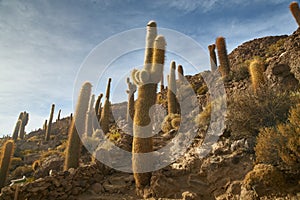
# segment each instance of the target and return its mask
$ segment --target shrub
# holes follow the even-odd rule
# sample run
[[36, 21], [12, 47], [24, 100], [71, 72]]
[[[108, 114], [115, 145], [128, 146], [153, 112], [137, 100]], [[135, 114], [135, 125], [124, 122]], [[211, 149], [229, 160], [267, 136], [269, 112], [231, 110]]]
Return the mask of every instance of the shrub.
[[163, 122], [162, 123], [161, 130], [165, 133], [166, 133], [173, 129], [177, 130], [179, 129], [180, 119], [180, 115], [178, 114], [171, 114], [173, 113], [169, 114], [165, 117]]
[[257, 136], [260, 128], [266, 127], [270, 127], [274, 126], [278, 123], [284, 122], [287, 120], [289, 108], [291, 107], [294, 102], [291, 99], [288, 92], [280, 90], [276, 87], [271, 88], [266, 85], [259, 90], [255, 93], [250, 89], [244, 91], [240, 91], [232, 95], [231, 99], [229, 101], [227, 118], [228, 116], [229, 127], [232, 132], [232, 137], [235, 139], [240, 139], [246, 137]]
[[300, 164], [300, 144], [299, 140], [300, 136], [300, 126], [299, 128], [300, 120], [300, 104], [298, 104], [293, 108], [291, 109], [289, 117], [287, 123], [283, 124], [280, 124], [273, 128], [265, 129], [261, 130], [257, 139], [257, 144], [255, 148], [256, 154], [256, 161], [260, 163], [266, 163], [275, 165], [279, 165], [284, 168], [288, 167], [290, 169], [294, 171], [295, 169], [299, 174]]

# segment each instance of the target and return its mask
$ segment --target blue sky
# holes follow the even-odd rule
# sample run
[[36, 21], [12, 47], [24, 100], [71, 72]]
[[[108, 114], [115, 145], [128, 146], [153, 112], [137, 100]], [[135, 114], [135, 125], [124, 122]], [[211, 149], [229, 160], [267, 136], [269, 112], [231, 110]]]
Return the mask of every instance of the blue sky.
[[[149, 20], [155, 20], [160, 28], [171, 29], [186, 35], [201, 45], [205, 54], [207, 45], [213, 43], [216, 37], [221, 35], [226, 37], [227, 45], [229, 52], [243, 42], [256, 38], [271, 35], [291, 34], [298, 27], [288, 9], [290, 1], [284, 0], [271, 0], [267, 1], [255, 0], [251, 1], [241, 0], [155, 0], [151, 1], [141, 0], [41, 0], [37, 1], [31, 0], [18, 1], [14, 0], [0, 0], [0, 134], [11, 134], [20, 112], [25, 110], [30, 113], [30, 119], [26, 130], [28, 132], [42, 126], [44, 120], [48, 117], [52, 102], [56, 104], [56, 114], [58, 109], [62, 109], [62, 115], [66, 116], [73, 112], [73, 99], [74, 83], [81, 65], [92, 50], [99, 44], [112, 36], [132, 29], [145, 27]], [[132, 66], [141, 66], [143, 59], [143, 51], [139, 50], [122, 55], [111, 63], [110, 71], [103, 75], [101, 80], [93, 87], [96, 94], [104, 90], [107, 76], [113, 76], [112, 97], [114, 102], [126, 100], [125, 87], [123, 81]], [[175, 59], [181, 64], [186, 62], [175, 55], [167, 54], [166, 69], [171, 59]], [[201, 64], [204, 69], [208, 69], [208, 57]], [[186, 73], [194, 73], [195, 70], [186, 65]], [[166, 36], [167, 48], [171, 46]], [[197, 52], [189, 51], [194, 57]], [[124, 66], [121, 71], [118, 66]], [[103, 69], [106, 66], [98, 66]], [[110, 49], [107, 53], [114, 50]]]

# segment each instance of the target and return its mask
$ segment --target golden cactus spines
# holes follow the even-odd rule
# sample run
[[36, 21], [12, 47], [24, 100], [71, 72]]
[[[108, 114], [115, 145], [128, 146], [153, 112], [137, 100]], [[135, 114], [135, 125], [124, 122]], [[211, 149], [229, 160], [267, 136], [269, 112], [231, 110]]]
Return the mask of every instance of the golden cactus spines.
[[249, 67], [249, 71], [251, 78], [252, 86], [255, 93], [265, 82], [264, 76], [263, 74], [264, 70], [264, 66], [263, 62], [256, 59], [251, 62]]
[[111, 82], [111, 78], [109, 78], [106, 90], [106, 94], [104, 104], [102, 110], [100, 121], [100, 125], [104, 133], [105, 134], [109, 132], [109, 127], [110, 111], [110, 104], [109, 100], [110, 92]]
[[173, 60], [171, 63], [170, 70], [169, 78], [168, 89], [167, 95], [168, 101], [168, 112], [169, 114], [173, 114], [177, 113], [177, 109], [176, 92], [176, 78], [175, 76], [176, 64]]
[[[142, 171], [146, 166], [151, 168], [152, 161], [150, 157], [146, 158], [142, 156], [138, 156], [144, 153], [148, 153], [153, 151], [153, 143], [151, 135], [152, 131], [151, 120], [149, 114], [150, 108], [155, 104], [156, 100], [156, 95], [157, 85], [161, 78], [163, 70], [165, 48], [166, 44], [163, 36], [157, 36], [153, 41], [152, 39], [153, 44], [149, 44], [149, 35], [153, 36], [153, 32], [150, 32], [151, 29], [147, 29], [145, 57], [144, 70], [148, 72], [150, 76], [148, 81], [144, 82], [141, 80], [134, 80], [138, 82], [138, 98], [136, 103], [134, 119], [132, 153], [133, 151], [132, 162], [132, 166], [134, 173], [135, 182], [138, 190], [142, 190], [146, 186], [150, 184], [151, 174], [150, 172], [142, 173], [138, 173], [138, 171]], [[139, 70], [133, 70], [132, 73], [132, 77], [136, 77], [135, 74], [139, 73]], [[148, 47], [153, 45], [153, 52], [149, 54]], [[156, 26], [156, 22], [152, 22], [147, 25], [151, 24]], [[151, 61], [151, 65], [149, 65], [149, 61]]]
[[210, 58], [211, 71], [214, 72], [217, 68], [217, 60], [215, 51], [216, 45], [214, 44], [209, 45], [208, 47]]
[[49, 141], [51, 133], [52, 122], [54, 113], [55, 105], [56, 104], [52, 104], [50, 115], [49, 119], [48, 124], [45, 135], [45, 140], [48, 141]]
[[14, 150], [14, 142], [13, 140], [9, 140], [5, 142], [3, 146], [2, 153], [0, 161], [0, 189], [5, 186], [6, 181], [9, 170], [10, 165], [12, 156], [13, 156]]
[[296, 21], [299, 27], [300, 27], [300, 11], [299, 4], [295, 1], [289, 4], [291, 5], [289, 6], [290, 10]]
[[218, 55], [220, 66], [219, 65], [219, 70], [222, 75], [222, 77], [227, 77], [229, 75], [230, 71], [230, 65], [227, 53], [225, 38], [223, 37], [218, 37], [216, 40], [216, 44]]
[[69, 128], [68, 139], [65, 158], [64, 169], [64, 170], [68, 170], [70, 168], [76, 168], [79, 166], [79, 162], [81, 150], [81, 141], [80, 136], [84, 134], [85, 130], [86, 115], [89, 105], [92, 85], [88, 82], [85, 82], [82, 86], [77, 103], [76, 108], [74, 115], [72, 118], [71, 124]]

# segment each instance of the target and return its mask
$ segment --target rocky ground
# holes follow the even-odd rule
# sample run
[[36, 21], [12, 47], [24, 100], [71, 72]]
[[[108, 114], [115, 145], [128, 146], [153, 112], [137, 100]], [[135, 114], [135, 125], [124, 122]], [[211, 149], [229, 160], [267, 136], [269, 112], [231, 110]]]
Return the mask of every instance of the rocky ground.
[[[233, 199], [279, 199], [300, 199], [300, 177], [286, 177], [285, 172], [280, 172], [284, 178], [285, 183], [280, 192], [271, 185], [259, 185], [255, 188], [247, 188], [245, 177], [253, 169], [257, 171], [268, 168], [270, 166], [256, 165], [254, 152], [255, 138], [232, 138], [226, 128], [221, 130], [216, 135], [220, 136], [207, 155], [201, 156], [201, 147], [206, 135], [206, 130], [198, 129], [194, 141], [183, 156], [170, 165], [153, 173], [150, 186], [144, 193], [145, 199], [203, 199], [207, 200], [214, 199], [222, 200]], [[120, 172], [110, 168], [98, 162], [91, 162], [91, 155], [83, 148], [80, 168], [62, 171], [67, 136], [70, 120], [69, 117], [56, 121], [53, 125], [51, 140], [47, 142], [44, 141], [44, 133], [42, 129], [27, 134], [25, 140], [18, 141], [8, 180], [20, 178], [24, 175], [28, 178], [26, 183], [21, 186], [16, 185], [4, 187], [1, 192], [0, 199], [8, 200], [13, 198], [16, 190], [19, 190], [19, 199], [80, 199], [95, 200], [118, 199], [141, 199], [136, 195], [133, 174]], [[230, 96], [237, 91], [246, 90], [250, 84], [249, 75], [246, 69], [249, 61], [255, 57], [266, 59], [266, 66], [265, 75], [272, 84], [292, 89], [299, 89], [300, 71], [300, 28], [291, 35], [260, 38], [244, 43], [231, 52], [229, 56], [233, 71], [230, 78], [225, 84], [226, 95]], [[113, 105], [113, 114], [117, 123], [113, 125], [112, 129], [120, 134], [114, 141], [116, 145], [130, 152], [132, 137], [122, 134], [122, 129], [129, 128], [124, 119], [126, 107], [126, 103]], [[203, 77], [209, 76], [210, 72], [204, 72], [193, 76], [186, 76], [196, 93], [201, 112], [206, 105], [209, 95]], [[154, 137], [155, 149], [159, 149], [171, 141], [180, 145], [180, 141], [174, 141], [177, 131], [171, 130], [166, 133], [161, 132]], [[161, 100], [165, 107], [166, 91], [162, 91], [160, 95]], [[220, 119], [211, 120], [211, 126], [217, 126]], [[40, 163], [33, 169], [31, 168], [37, 159]]]

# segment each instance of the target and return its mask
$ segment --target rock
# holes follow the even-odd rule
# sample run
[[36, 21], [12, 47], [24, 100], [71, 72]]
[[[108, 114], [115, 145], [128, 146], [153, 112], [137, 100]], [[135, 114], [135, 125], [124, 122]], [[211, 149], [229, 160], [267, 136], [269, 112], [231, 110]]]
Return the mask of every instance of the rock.
[[185, 191], [187, 192], [183, 192], [182, 195], [182, 200], [194, 200], [198, 199], [198, 198], [197, 194], [189, 191]]
[[104, 190], [103, 186], [99, 183], [96, 183], [91, 186], [92, 191], [93, 191], [97, 194], [99, 194], [103, 192], [104, 192]]

